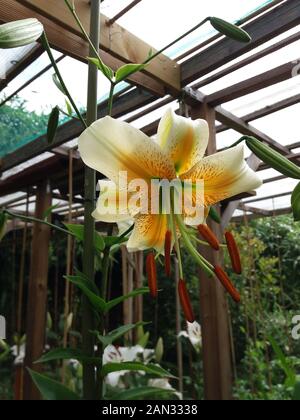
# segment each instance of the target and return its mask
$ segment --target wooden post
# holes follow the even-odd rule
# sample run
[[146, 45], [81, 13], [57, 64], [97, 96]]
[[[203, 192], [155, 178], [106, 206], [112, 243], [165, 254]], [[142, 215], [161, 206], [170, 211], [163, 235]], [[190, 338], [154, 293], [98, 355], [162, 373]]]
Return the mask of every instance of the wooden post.
[[[217, 280], [209, 277], [201, 270], [200, 279], [200, 306], [203, 342], [203, 353], [205, 398], [208, 400], [228, 400], [232, 399], [232, 373], [231, 352], [229, 322], [227, 300], [223, 289]], [[208, 149], [208, 155], [216, 153], [215, 110], [206, 104], [191, 108], [191, 113], [192, 119], [203, 118], [208, 122], [210, 130], [210, 137]], [[201, 247], [201, 254], [205, 256], [211, 263], [222, 265], [223, 261], [222, 254], [218, 253], [207, 247]], [[214, 221], [210, 226], [217, 236], [221, 237], [221, 229]]]
[[[26, 348], [25, 367], [37, 371], [41, 371], [41, 365], [35, 365], [34, 362], [40, 358], [44, 350], [45, 338], [46, 311], [47, 297], [48, 261], [50, 234], [50, 228], [44, 224], [35, 223], [33, 229], [30, 275], [27, 304], [27, 315]], [[51, 192], [49, 184], [46, 180], [37, 187], [36, 203], [35, 218], [43, 219], [44, 212], [51, 206]], [[33, 383], [27, 371], [25, 369], [24, 386], [24, 400], [36, 400], [40, 399], [40, 395], [37, 389]]]

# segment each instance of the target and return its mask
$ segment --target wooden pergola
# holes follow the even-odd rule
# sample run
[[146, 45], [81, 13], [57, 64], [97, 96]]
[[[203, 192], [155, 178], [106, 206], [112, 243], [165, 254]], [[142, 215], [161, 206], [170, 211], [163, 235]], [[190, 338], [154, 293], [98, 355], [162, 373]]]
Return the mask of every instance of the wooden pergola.
[[[116, 95], [114, 102], [113, 117], [133, 122], [179, 99], [184, 103], [184, 109], [177, 110], [195, 118], [203, 117], [208, 121], [210, 128], [209, 155], [217, 151], [216, 134], [232, 129], [243, 135], [251, 135], [271, 146], [280, 153], [299, 165], [299, 154], [293, 151], [300, 147], [300, 142], [285, 146], [253, 126], [251, 122], [300, 103], [300, 93], [241, 117], [233, 114], [222, 107], [225, 103], [292, 78], [295, 63], [289, 62], [208, 95], [202, 93], [201, 88], [223, 77], [300, 40], [300, 32], [284, 37], [280, 41], [251, 54], [251, 51], [300, 24], [300, 2], [296, 0], [275, 0], [252, 14], [240, 22], [245, 30], [252, 35], [252, 42], [246, 45], [217, 35], [186, 52], [174, 61], [162, 53], [142, 72], [129, 77], [128, 86]], [[26, 198], [24, 192], [28, 192], [36, 205], [35, 216], [40, 217], [55, 197], [66, 204], [53, 210], [53, 216], [61, 220], [68, 217], [70, 197], [72, 206], [72, 219], [81, 219], [83, 215], [83, 164], [75, 147], [67, 147], [66, 143], [77, 138], [82, 131], [81, 123], [71, 120], [59, 126], [54, 142], [49, 145], [45, 134], [2, 158], [0, 162], [0, 168], [3, 178], [0, 182], [0, 197], [23, 191], [16, 199], [7, 199], [1, 206], [18, 207]], [[227, 302], [222, 288], [201, 272], [200, 277], [200, 306], [203, 335], [203, 351], [206, 399], [230, 399], [232, 386], [232, 361]], [[0, 23], [34, 16], [42, 22], [52, 47], [64, 54], [85, 62], [88, 55], [88, 47], [62, 0], [0, 0]], [[48, 267], [48, 249], [50, 234], [48, 227], [34, 226], [33, 236], [29, 302], [31, 302], [27, 335], [28, 345], [27, 361], [32, 367], [32, 361], [40, 356], [43, 343], [44, 319], [40, 315], [45, 311]], [[100, 52], [104, 62], [114, 69], [127, 62], [143, 62], [152, 47], [117, 24], [119, 19], [142, 0], [133, 2], [112, 19], [101, 15], [101, 35]], [[260, 198], [250, 192], [245, 203], [245, 196], [235, 197], [222, 203], [220, 210], [222, 217], [222, 227], [212, 224], [213, 229], [219, 236], [231, 220], [241, 222], [242, 216], [233, 217], [237, 209], [245, 210], [250, 218], [273, 216], [275, 211], [263, 210], [254, 206], [262, 200], [289, 196], [291, 191]], [[42, 54], [42, 48], [38, 45], [9, 71], [6, 81], [0, 84], [0, 90]], [[76, 0], [76, 9], [85, 27], [89, 28], [90, 5], [88, 0]], [[249, 165], [257, 172], [268, 168], [256, 157], [252, 155], [248, 159]], [[52, 155], [21, 170], [22, 164], [45, 153], [49, 151]], [[159, 122], [155, 120], [143, 128], [143, 132], [150, 136], [156, 133]], [[107, 115], [107, 99], [98, 104], [98, 118]], [[202, 254], [215, 263], [217, 258], [213, 251], [205, 249]], [[72, 198], [69, 187], [70, 154], [72, 163], [71, 169], [73, 179]], [[284, 179], [283, 175], [264, 180], [269, 183]], [[276, 210], [277, 215], [289, 213], [291, 208]], [[30, 396], [31, 385], [28, 380], [26, 394]], [[247, 53], [246, 57], [233, 61]]]

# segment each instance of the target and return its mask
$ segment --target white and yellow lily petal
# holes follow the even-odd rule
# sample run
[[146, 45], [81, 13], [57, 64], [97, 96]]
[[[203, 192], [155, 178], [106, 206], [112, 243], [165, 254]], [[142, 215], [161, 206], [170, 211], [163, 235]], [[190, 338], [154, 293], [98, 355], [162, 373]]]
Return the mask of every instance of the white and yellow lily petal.
[[201, 119], [193, 120], [177, 115], [173, 110], [169, 109], [160, 121], [158, 129], [157, 141], [163, 151], [166, 152], [173, 163], [177, 173], [179, 176], [192, 168], [204, 155], [207, 148], [209, 137], [209, 130], [207, 122]]
[[248, 166], [244, 158], [244, 147], [241, 143], [240, 145], [203, 158], [190, 170], [181, 176], [182, 180], [187, 179], [195, 182], [200, 179], [204, 180], [204, 206], [208, 207], [233, 196], [259, 188], [263, 184], [258, 175]]

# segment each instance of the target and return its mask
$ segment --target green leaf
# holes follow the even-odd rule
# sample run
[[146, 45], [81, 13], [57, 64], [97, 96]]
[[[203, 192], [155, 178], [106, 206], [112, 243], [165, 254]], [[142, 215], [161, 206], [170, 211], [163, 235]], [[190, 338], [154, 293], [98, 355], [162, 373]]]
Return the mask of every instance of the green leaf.
[[0, 48], [5, 49], [14, 48], [28, 45], [38, 40], [41, 36], [44, 31], [43, 25], [36, 19], [25, 19], [7, 23], [0, 26]]
[[210, 206], [209, 216], [212, 220], [219, 224], [221, 224], [221, 219], [219, 214], [216, 209], [212, 206], [211, 208]]
[[[70, 232], [75, 236], [78, 241], [83, 242], [84, 240], [84, 225], [74, 224], [68, 224], [64, 224], [68, 231]], [[103, 237], [96, 232], [95, 231], [94, 241], [94, 245], [97, 251], [103, 251], [105, 247], [105, 243]]]
[[112, 236], [107, 236], [103, 237], [104, 242], [106, 247], [110, 248], [116, 245], [121, 244], [127, 242], [128, 238]]
[[8, 217], [7, 216], [5, 213], [1, 212], [0, 215], [0, 241], [2, 240], [6, 232], [6, 226]]
[[85, 281], [84, 283], [81, 276], [65, 276], [65, 278], [78, 287], [84, 294], [88, 299], [95, 310], [101, 313], [106, 313], [106, 303], [102, 298], [92, 291], [88, 284]]
[[300, 381], [298, 381], [295, 386], [294, 391], [293, 400], [296, 401], [300, 401]]
[[135, 400], [144, 400], [150, 397], [157, 397], [154, 399], [167, 399], [169, 395], [174, 395], [175, 391], [162, 389], [163, 388], [147, 387], [140, 387], [138, 388], [130, 389], [122, 391], [113, 395], [111, 399], [118, 401], [121, 400], [126, 400], [130, 401]]
[[71, 105], [67, 99], [65, 101], [67, 109], [67, 112], [70, 117], [72, 117], [73, 113]]
[[124, 80], [130, 76], [131, 75], [144, 69], [147, 66], [144, 64], [137, 64], [129, 63], [131, 64], [127, 64], [119, 68], [116, 72], [115, 79], [116, 77], [116, 83], [118, 83]]
[[59, 117], [60, 111], [58, 106], [57, 106], [53, 108], [51, 113], [49, 117], [48, 123], [47, 134], [47, 138], [48, 144], [52, 144], [55, 138], [55, 137], [59, 122]]
[[58, 203], [54, 205], [49, 207], [43, 214], [43, 220], [47, 220], [50, 215], [51, 215], [52, 211], [56, 209], [59, 205], [59, 203]]
[[149, 331], [147, 332], [141, 337], [139, 339], [137, 343], [139, 345], [143, 347], [144, 348], [146, 348], [148, 344], [150, 337], [150, 333]]
[[210, 17], [209, 19], [211, 24], [217, 31], [226, 36], [237, 41], [247, 43], [251, 42], [251, 36], [245, 31], [239, 27], [224, 20], [216, 17]]
[[28, 369], [32, 379], [35, 384], [40, 392], [44, 400], [80, 400], [79, 396], [66, 387], [60, 383], [46, 376], [33, 371]]
[[142, 325], [146, 325], [149, 323], [140, 322], [135, 324], [130, 324], [122, 326], [112, 331], [105, 336], [100, 335], [98, 332], [94, 332], [98, 340], [102, 343], [104, 347], [106, 347], [112, 344], [117, 340], [122, 337], [127, 333], [132, 330]]
[[125, 301], [129, 299], [140, 295], [149, 294], [150, 291], [148, 287], [142, 287], [144, 288], [139, 288], [126, 295], [120, 297], [107, 302], [106, 307], [106, 312], [110, 311], [112, 308]]
[[299, 183], [294, 190], [291, 199], [291, 204], [295, 221], [300, 221], [300, 183]]
[[56, 86], [61, 92], [64, 95], [66, 95], [66, 93], [56, 73], [55, 72], [52, 76], [53, 81]]
[[104, 64], [102, 60], [100, 60], [97, 58], [87, 57], [88, 61], [94, 64], [110, 81], [113, 81], [114, 77], [114, 71], [108, 66]]
[[275, 340], [272, 336], [269, 336], [268, 339], [269, 340], [274, 351], [281, 365], [281, 367], [285, 373], [287, 378], [286, 385], [292, 387], [294, 387], [296, 382], [296, 375], [294, 371], [290, 366], [284, 354], [279, 346]]
[[102, 371], [102, 375], [105, 376], [113, 372], [117, 372], [125, 370], [132, 371], [142, 371], [148, 374], [166, 378], [175, 378], [174, 376], [164, 369], [159, 366], [152, 364], [144, 364], [140, 362], [124, 362], [120, 363], [109, 363], [103, 366]]
[[34, 363], [46, 363], [51, 361], [60, 360], [65, 360], [74, 359], [86, 364], [91, 364], [95, 365], [100, 364], [101, 360], [99, 358], [89, 357], [84, 355], [80, 350], [68, 348], [59, 348], [52, 350], [44, 355], [37, 361]]

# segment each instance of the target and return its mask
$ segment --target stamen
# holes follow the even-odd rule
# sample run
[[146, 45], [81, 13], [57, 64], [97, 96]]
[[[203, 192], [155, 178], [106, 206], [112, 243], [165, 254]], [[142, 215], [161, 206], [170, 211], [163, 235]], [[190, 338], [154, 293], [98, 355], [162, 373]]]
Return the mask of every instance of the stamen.
[[165, 238], [165, 272], [168, 278], [169, 277], [171, 276], [171, 250], [172, 234], [170, 230], [169, 229], [166, 233]]
[[241, 297], [239, 293], [232, 283], [228, 276], [225, 272], [220, 266], [216, 266], [214, 270], [217, 277], [219, 279], [223, 286], [231, 296], [236, 303], [240, 303]]
[[152, 252], [147, 255], [146, 262], [146, 269], [148, 281], [149, 289], [150, 289], [150, 293], [153, 298], [157, 298], [158, 293], [157, 284], [157, 273], [155, 259], [154, 255]]
[[232, 265], [232, 267], [235, 272], [235, 273], [240, 274], [242, 273], [242, 268], [240, 254], [235, 240], [234, 237], [231, 232], [227, 231], [225, 234], [226, 241]]
[[208, 225], [204, 224], [198, 226], [198, 230], [200, 234], [209, 244], [213, 249], [217, 251], [220, 250], [220, 245], [219, 241], [214, 233], [209, 227]]
[[185, 317], [188, 322], [193, 323], [195, 320], [195, 318], [193, 310], [190, 299], [189, 294], [187, 290], [185, 281], [183, 280], [179, 280], [178, 286], [178, 290], [181, 304]]

